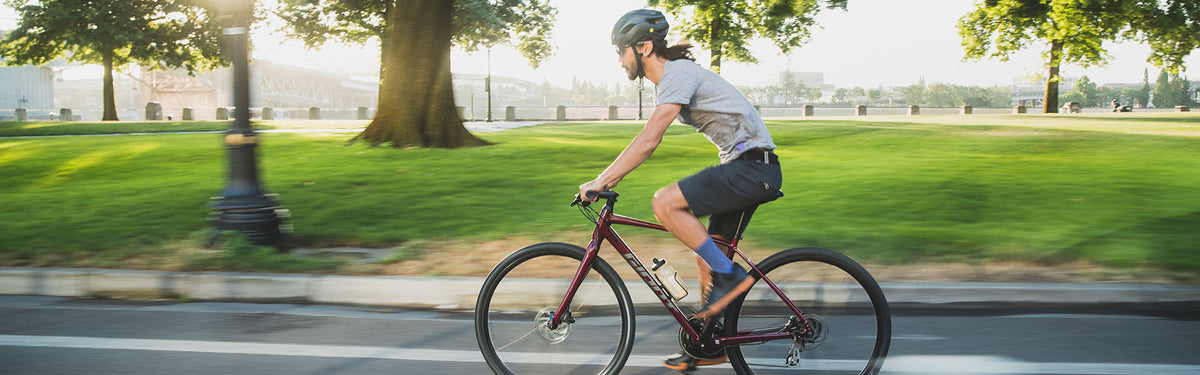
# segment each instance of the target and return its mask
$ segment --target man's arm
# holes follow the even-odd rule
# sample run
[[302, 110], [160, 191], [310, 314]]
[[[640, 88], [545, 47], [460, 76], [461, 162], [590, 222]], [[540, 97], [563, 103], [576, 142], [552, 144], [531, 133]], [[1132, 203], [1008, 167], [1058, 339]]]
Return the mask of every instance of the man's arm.
[[668, 127], [675, 119], [682, 107], [678, 104], [661, 104], [656, 106], [650, 118], [643, 129], [611, 164], [594, 180], [580, 186], [580, 196], [587, 200], [585, 193], [589, 191], [601, 191], [614, 187], [628, 174], [649, 158], [660, 143]]

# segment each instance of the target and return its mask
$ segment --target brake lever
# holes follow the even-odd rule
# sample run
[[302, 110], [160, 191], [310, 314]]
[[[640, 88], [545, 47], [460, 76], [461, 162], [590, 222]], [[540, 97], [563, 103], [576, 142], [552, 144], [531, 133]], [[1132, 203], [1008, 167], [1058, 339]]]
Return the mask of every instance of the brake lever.
[[[577, 194], [574, 199], [570, 206], [582, 205], [582, 207], [587, 207], [593, 202], [589, 201], [585, 201]], [[588, 198], [592, 199], [596, 199], [599, 195], [599, 193], [594, 191], [587, 191], [586, 194]]]
[[576, 195], [573, 201], [570, 205], [572, 207], [576, 207], [574, 206], [581, 205], [582, 207], [586, 207], [591, 203], [582, 200], [579, 195]]

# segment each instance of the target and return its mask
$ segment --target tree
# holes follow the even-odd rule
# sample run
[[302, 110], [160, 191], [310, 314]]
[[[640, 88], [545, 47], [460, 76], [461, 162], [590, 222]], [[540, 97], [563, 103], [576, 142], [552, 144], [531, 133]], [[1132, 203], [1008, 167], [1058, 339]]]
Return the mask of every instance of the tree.
[[59, 58], [65, 58], [71, 61], [102, 64], [105, 72], [103, 82], [104, 108], [102, 121], [118, 121], [113, 85], [113, 71], [131, 63], [137, 63], [154, 68], [185, 68], [191, 73], [197, 70], [210, 69], [224, 64], [219, 48], [220, 26], [214, 16], [215, 10], [207, 7], [208, 1], [196, 0], [135, 0], [119, 1], [59, 0], [10, 0], [5, 4], [19, 11], [21, 19], [19, 25], [0, 44], [0, 55], [7, 57], [6, 63], [11, 66], [29, 64], [40, 65]]
[[926, 89], [925, 84], [921, 83], [902, 87], [898, 87], [896, 90], [903, 102], [909, 105], [916, 105], [923, 104]]
[[1194, 105], [1192, 98], [1193, 96], [1189, 81], [1186, 78], [1179, 75], [1175, 75], [1172, 80], [1172, 85], [1176, 93], [1176, 105], [1188, 106], [1190, 107]]
[[778, 83], [765, 87], [761, 91], [755, 93], [758, 97], [759, 102], [763, 102], [775, 104], [777, 99], [783, 102], [779, 104], [792, 105], [799, 104], [806, 100], [811, 101], [819, 99], [821, 95], [819, 87], [807, 87], [794, 71], [784, 71], [780, 73]]
[[1099, 100], [1097, 90], [1097, 85], [1085, 75], [1077, 80], [1074, 86], [1074, 91], [1079, 94], [1080, 102], [1087, 106], [1095, 106], [1099, 104]]
[[350, 141], [362, 140], [372, 145], [389, 144], [395, 147], [415, 146], [451, 148], [488, 144], [467, 131], [458, 115], [453, 98], [452, 77], [450, 71], [450, 49], [455, 44], [470, 52], [510, 43], [535, 67], [552, 53], [548, 35], [557, 11], [544, 0], [415, 0], [286, 0], [277, 11], [287, 23], [289, 35], [303, 41], [310, 47], [318, 46], [331, 39], [362, 43], [372, 39], [379, 39], [381, 54], [379, 101], [376, 114], [365, 130]]
[[1148, 76], [1148, 69], [1144, 69], [1143, 86], [1136, 93], [1134, 97], [1134, 103], [1131, 103], [1131, 105], [1137, 105], [1148, 106], [1150, 103], [1150, 99], [1151, 87], [1149, 83]]
[[974, 10], [961, 18], [958, 27], [967, 59], [998, 58], [1005, 62], [1011, 54], [1026, 47], [1032, 41], [1041, 41], [1046, 47], [1044, 55], [1048, 71], [1044, 112], [1049, 113], [1057, 112], [1059, 69], [1063, 62], [1086, 66], [1105, 63], [1109, 55], [1101, 43], [1107, 41], [1132, 40], [1148, 43], [1153, 52], [1148, 60], [1158, 66], [1174, 71], [1182, 67], [1183, 58], [1200, 45], [1200, 5], [1191, 0], [985, 0]]
[[1178, 74], [1168, 72], [1164, 70], [1160, 74], [1156, 82], [1154, 89], [1153, 103], [1156, 107], [1163, 108], [1168, 108], [1176, 106], [1192, 106], [1192, 95], [1190, 84], [1187, 79]]
[[870, 102], [877, 102], [881, 100], [883, 96], [883, 92], [882, 88], [877, 88], [875, 89], [871, 89], [867, 90], [867, 95], [866, 95]]
[[1152, 101], [1154, 106], [1158, 108], [1168, 108], [1176, 105], [1176, 90], [1173, 89], [1169, 73], [1165, 70], [1160, 72], [1154, 87]]
[[661, 7], [676, 18], [676, 25], [686, 38], [708, 47], [711, 57], [709, 69], [719, 74], [722, 61], [727, 57], [732, 61], [758, 63], [747, 47], [749, 40], [760, 37], [770, 39], [784, 53], [807, 42], [811, 36], [810, 29], [816, 25], [815, 17], [821, 10], [820, 2], [828, 9], [846, 9], [848, 0], [648, 0], [649, 7]]

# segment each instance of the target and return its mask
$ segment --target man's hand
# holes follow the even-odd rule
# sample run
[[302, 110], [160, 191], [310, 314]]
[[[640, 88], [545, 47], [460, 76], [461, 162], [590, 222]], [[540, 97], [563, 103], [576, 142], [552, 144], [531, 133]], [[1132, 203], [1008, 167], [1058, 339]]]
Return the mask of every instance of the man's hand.
[[616, 185], [614, 183], [607, 187], [602, 183], [597, 180], [593, 180], [579, 186], [579, 192], [578, 197], [581, 201], [591, 203], [595, 202], [598, 198], [589, 198], [586, 193], [590, 191], [598, 193]]

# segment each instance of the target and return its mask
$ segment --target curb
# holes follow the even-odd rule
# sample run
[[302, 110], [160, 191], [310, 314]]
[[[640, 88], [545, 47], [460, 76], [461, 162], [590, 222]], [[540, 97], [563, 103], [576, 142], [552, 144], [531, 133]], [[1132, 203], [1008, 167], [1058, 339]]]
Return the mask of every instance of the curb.
[[[30, 295], [124, 299], [175, 299], [205, 301], [289, 302], [468, 309], [472, 307], [483, 281], [481, 277], [375, 276], [249, 273], [203, 273], [100, 269], [0, 267], [0, 295]], [[890, 303], [942, 304], [959, 303], [1037, 303], [1060, 304], [1200, 302], [1200, 286], [1169, 284], [1099, 283], [1075, 284], [956, 282], [897, 282], [881, 284]], [[658, 299], [639, 280], [627, 280], [626, 284], [635, 303], [657, 303]], [[691, 282], [688, 289], [697, 290], [697, 283]]]

